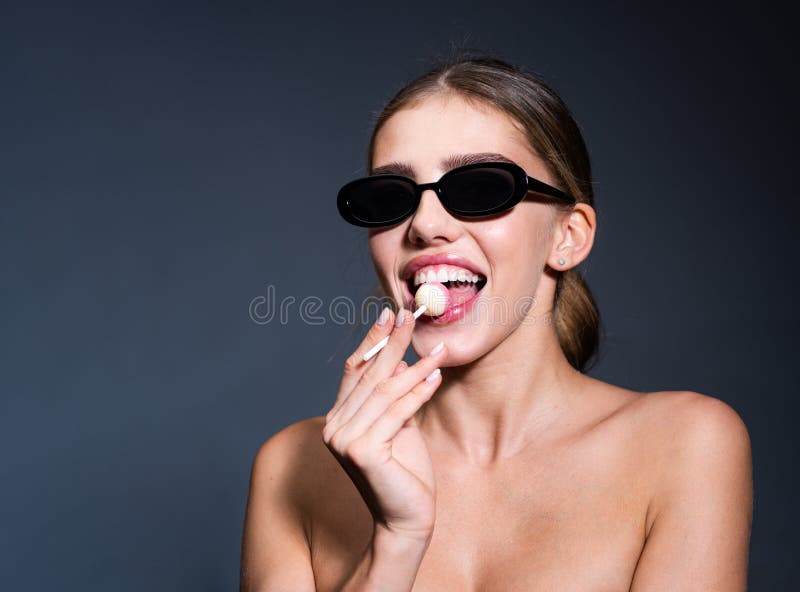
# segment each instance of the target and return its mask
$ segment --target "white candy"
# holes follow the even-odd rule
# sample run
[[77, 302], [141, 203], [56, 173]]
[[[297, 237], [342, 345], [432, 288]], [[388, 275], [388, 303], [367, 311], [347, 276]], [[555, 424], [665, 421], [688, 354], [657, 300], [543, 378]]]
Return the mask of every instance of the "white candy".
[[415, 302], [417, 306], [425, 305], [427, 309], [424, 314], [431, 316], [439, 316], [445, 311], [449, 303], [449, 292], [441, 283], [435, 282], [421, 284], [415, 295]]

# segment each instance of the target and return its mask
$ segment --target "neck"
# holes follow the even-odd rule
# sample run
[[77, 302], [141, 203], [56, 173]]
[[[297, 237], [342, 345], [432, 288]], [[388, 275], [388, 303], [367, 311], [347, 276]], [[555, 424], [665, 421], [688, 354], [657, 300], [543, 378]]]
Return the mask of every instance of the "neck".
[[587, 377], [571, 366], [561, 350], [553, 323], [523, 323], [487, 354], [468, 364], [442, 369], [443, 382], [433, 396], [418, 413], [418, 424], [428, 440], [438, 449], [447, 450], [448, 458], [471, 465], [487, 467], [515, 455], [532, 442], [554, 433], [559, 425], [563, 425], [567, 413], [575, 407], [576, 397]]

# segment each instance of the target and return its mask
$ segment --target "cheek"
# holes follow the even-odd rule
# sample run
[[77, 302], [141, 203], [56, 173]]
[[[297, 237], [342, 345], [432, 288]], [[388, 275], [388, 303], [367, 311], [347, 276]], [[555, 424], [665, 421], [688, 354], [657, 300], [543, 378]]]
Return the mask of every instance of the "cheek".
[[523, 287], [526, 292], [534, 287], [543, 270], [548, 248], [548, 230], [547, 219], [542, 216], [540, 212], [528, 211], [523, 215], [505, 218], [485, 223], [480, 233], [480, 245], [492, 268], [499, 289], [514, 292]]
[[386, 232], [376, 232], [369, 235], [368, 243], [370, 255], [375, 272], [383, 288], [384, 292], [388, 295], [392, 294], [393, 287], [391, 279], [394, 274], [394, 268], [397, 251], [396, 244], [396, 237], [392, 236]]
[[375, 233], [370, 233], [368, 241], [368, 245], [371, 259], [375, 267], [377, 272], [382, 274], [386, 268], [391, 250], [389, 242], [385, 234]]
[[494, 265], [501, 265], [507, 261], [519, 262], [526, 260], [533, 262], [543, 249], [543, 245], [546, 241], [546, 224], [539, 218], [525, 211], [526, 215], [510, 216], [500, 219], [486, 222], [480, 231], [480, 241], [486, 255]]

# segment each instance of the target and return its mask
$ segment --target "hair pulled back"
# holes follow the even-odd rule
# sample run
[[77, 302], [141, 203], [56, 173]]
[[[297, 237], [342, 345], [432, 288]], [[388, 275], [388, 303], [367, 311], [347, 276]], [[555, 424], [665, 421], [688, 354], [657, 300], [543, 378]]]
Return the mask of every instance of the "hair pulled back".
[[[489, 105], [503, 112], [519, 125], [534, 153], [542, 159], [555, 181], [555, 186], [575, 196], [578, 201], [594, 207], [590, 158], [581, 132], [571, 113], [561, 98], [539, 75], [527, 72], [493, 56], [467, 54], [443, 60], [424, 74], [414, 79], [398, 91], [378, 114], [373, 127], [367, 151], [367, 168], [371, 172], [376, 136], [387, 120], [399, 110], [412, 107], [429, 97], [441, 93], [453, 93], [471, 102]], [[576, 267], [566, 270], [553, 270], [558, 274], [553, 309], [553, 320], [560, 346], [570, 364], [581, 372], [587, 370], [596, 360], [599, 347], [601, 324], [598, 308], [587, 283]], [[553, 207], [572, 209], [570, 205], [554, 203]]]

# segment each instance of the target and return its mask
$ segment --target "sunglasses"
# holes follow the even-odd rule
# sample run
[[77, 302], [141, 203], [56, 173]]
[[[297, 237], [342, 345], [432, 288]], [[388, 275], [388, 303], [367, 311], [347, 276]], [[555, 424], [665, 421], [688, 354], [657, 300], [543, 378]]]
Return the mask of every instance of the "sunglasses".
[[566, 204], [573, 204], [577, 202], [575, 198], [550, 185], [531, 177], [518, 165], [505, 162], [485, 162], [465, 165], [448, 171], [436, 182], [420, 184], [404, 176], [393, 174], [378, 174], [350, 181], [339, 190], [337, 198], [338, 211], [345, 220], [353, 225], [365, 227], [383, 227], [398, 224], [417, 210], [423, 190], [431, 189], [435, 191], [445, 209], [457, 217], [478, 218], [510, 210], [529, 193], [550, 197]]

